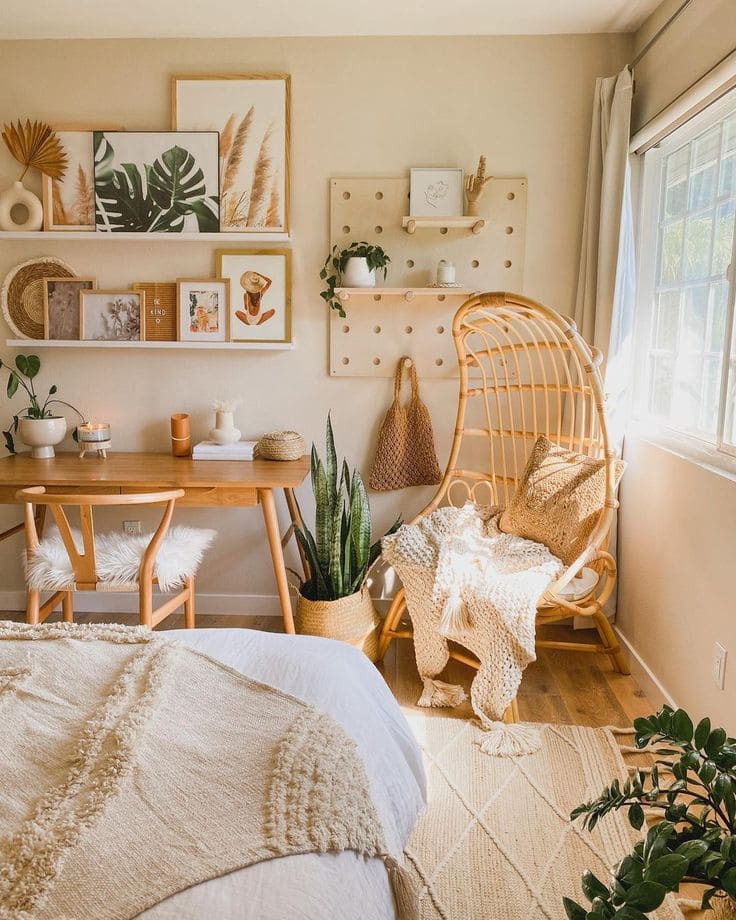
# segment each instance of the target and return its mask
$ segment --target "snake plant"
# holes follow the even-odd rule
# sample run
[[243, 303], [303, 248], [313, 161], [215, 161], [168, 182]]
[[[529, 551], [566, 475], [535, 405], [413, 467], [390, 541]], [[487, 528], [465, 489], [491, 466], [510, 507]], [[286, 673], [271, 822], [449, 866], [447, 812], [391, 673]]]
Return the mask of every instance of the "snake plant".
[[[331, 421], [328, 414], [326, 426], [326, 445], [324, 462], [320, 457], [313, 443], [311, 454], [311, 482], [316, 504], [314, 532], [303, 524], [294, 528], [306, 562], [306, 580], [301, 583], [301, 595], [311, 600], [334, 600], [354, 594], [362, 588], [370, 568], [381, 553], [380, 540], [371, 544], [372, 521], [368, 497], [360, 473], [356, 469], [351, 473], [344, 458], [338, 476], [338, 464]], [[401, 522], [398, 518], [388, 533], [397, 529]]]
[[682, 882], [703, 885], [702, 910], [714, 905], [716, 900], [736, 899], [736, 740], [721, 727], [713, 728], [709, 718], [704, 718], [695, 726], [686, 712], [665, 706], [656, 714], [634, 720], [636, 748], [647, 749], [651, 744], [656, 762], [649, 773], [638, 768], [624, 784], [615, 779], [596, 799], [574, 809], [572, 819], [583, 817], [583, 827], [591, 831], [599, 820], [612, 811], [626, 808], [630, 824], [639, 831], [645, 823], [645, 808], [658, 817], [656, 822], [615, 869], [608, 885], [589, 872], [582, 879], [583, 892], [590, 905], [583, 906], [568, 898], [563, 899], [568, 920], [643, 920], [661, 905], [668, 892], [677, 892]]

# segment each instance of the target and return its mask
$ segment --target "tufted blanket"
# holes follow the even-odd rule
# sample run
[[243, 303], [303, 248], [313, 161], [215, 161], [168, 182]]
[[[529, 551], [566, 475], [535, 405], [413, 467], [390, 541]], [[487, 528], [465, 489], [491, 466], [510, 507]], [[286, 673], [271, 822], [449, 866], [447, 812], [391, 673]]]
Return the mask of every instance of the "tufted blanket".
[[349, 850], [383, 859], [394, 887], [398, 918], [414, 918], [415, 903], [405, 870], [388, 854], [363, 765], [352, 741], [332, 718], [281, 691], [252, 680], [194, 650], [139, 627], [0, 624], [0, 919], [77, 920], [81, 917], [129, 918], [191, 885], [264, 860], [301, 853]]

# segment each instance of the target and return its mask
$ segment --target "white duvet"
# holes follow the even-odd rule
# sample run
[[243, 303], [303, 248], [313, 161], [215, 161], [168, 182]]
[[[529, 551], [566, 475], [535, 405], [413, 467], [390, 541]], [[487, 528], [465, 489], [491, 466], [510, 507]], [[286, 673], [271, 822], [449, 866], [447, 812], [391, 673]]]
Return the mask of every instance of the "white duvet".
[[[378, 671], [362, 653], [342, 643], [305, 636], [288, 636], [241, 629], [172, 630], [169, 635], [208, 654], [248, 676], [283, 690], [332, 715], [355, 741], [364, 760], [374, 801], [384, 825], [387, 842], [393, 854], [401, 853], [425, 801], [425, 780], [419, 749], [394, 698]], [[385, 869], [381, 862], [348, 851], [337, 854], [310, 854], [270, 860], [200, 884], [170, 898], [139, 915], [147, 920], [376, 920], [395, 920], [394, 905]]]

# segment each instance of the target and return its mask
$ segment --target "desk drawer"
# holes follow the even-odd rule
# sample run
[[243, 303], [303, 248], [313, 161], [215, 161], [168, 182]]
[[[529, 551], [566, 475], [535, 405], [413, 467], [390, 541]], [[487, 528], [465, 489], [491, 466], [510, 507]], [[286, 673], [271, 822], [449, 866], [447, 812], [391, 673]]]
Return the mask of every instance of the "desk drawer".
[[[177, 501], [177, 507], [214, 507], [218, 506], [243, 507], [252, 507], [258, 504], [257, 489], [250, 487], [239, 487], [232, 485], [218, 487], [184, 487], [185, 496]], [[121, 491], [125, 494], [156, 491], [174, 487], [152, 486], [146, 489], [123, 487]]]

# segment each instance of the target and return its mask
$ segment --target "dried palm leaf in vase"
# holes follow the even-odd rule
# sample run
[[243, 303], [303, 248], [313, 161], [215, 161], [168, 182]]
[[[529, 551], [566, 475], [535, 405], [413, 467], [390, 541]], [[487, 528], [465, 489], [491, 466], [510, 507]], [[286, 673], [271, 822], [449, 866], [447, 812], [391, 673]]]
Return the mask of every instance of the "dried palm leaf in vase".
[[63, 178], [68, 164], [67, 156], [58, 137], [48, 124], [36, 121], [32, 123], [27, 118], [24, 126], [22, 120], [4, 126], [2, 137], [10, 153], [24, 168], [18, 181], [23, 179], [29, 168], [35, 168], [46, 175], [58, 180]]

